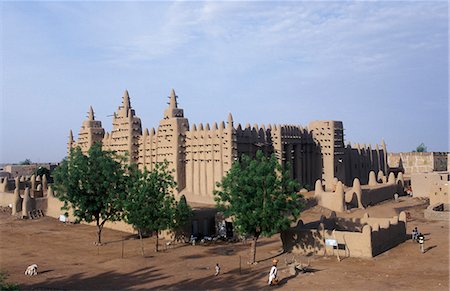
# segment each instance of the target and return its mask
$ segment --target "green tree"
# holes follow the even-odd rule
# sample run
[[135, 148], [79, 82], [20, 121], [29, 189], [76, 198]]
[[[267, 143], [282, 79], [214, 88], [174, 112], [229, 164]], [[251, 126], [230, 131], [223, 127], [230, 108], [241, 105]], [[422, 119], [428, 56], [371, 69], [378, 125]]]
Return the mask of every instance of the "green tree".
[[241, 160], [234, 163], [227, 174], [218, 185], [220, 190], [215, 191], [215, 198], [218, 208], [223, 211], [226, 217], [231, 217], [239, 233], [253, 238], [251, 246], [251, 259], [253, 264], [256, 260], [256, 247], [257, 241], [260, 235], [269, 236], [288, 228], [292, 222], [296, 221], [303, 206], [300, 195], [295, 192], [299, 189], [299, 184], [294, 180], [291, 179], [288, 171], [283, 170], [273, 154], [271, 157], [265, 157], [261, 151], [258, 151], [254, 160], [244, 155]]
[[418, 146], [417, 147], [415, 151], [416, 152], [427, 152], [427, 148], [425, 144], [423, 142]]
[[5, 291], [16, 291], [20, 290], [19, 285], [15, 283], [10, 283], [6, 282], [8, 275], [7, 273], [1, 270], [0, 271], [0, 290]]
[[172, 229], [175, 235], [175, 239], [177, 240], [181, 239], [184, 235], [184, 230], [185, 228], [188, 224], [193, 213], [192, 214], [192, 209], [187, 203], [186, 199], [184, 195], [182, 195], [179, 200], [175, 207], [174, 212], [173, 224]]
[[44, 167], [41, 166], [39, 167], [35, 170], [34, 174], [38, 176], [42, 176], [45, 175], [48, 180], [50, 177], [50, 170]]
[[27, 158], [23, 161], [19, 162], [20, 165], [31, 165], [32, 163], [33, 162], [29, 159]]
[[122, 165], [123, 158], [110, 151], [103, 151], [100, 143], [96, 143], [89, 150], [87, 155], [83, 155], [80, 148], [72, 150], [68, 159], [63, 160], [53, 173], [55, 190], [57, 191], [57, 197], [65, 203], [63, 209], [69, 210], [69, 206], [73, 208], [74, 214], [77, 221], [96, 222], [98, 239], [97, 243], [101, 245], [101, 235], [104, 224], [108, 221], [120, 221], [122, 218], [123, 204], [126, 197], [125, 169]]
[[146, 169], [142, 172], [134, 165], [130, 167], [128, 194], [125, 204], [125, 217], [126, 221], [137, 229], [140, 237], [142, 254], [144, 256], [144, 249], [142, 239], [142, 233], [146, 231], [151, 231], [155, 233], [156, 237], [155, 249], [158, 253], [158, 245], [159, 231], [169, 229], [173, 224], [174, 211], [176, 204], [172, 191], [176, 184], [172, 175], [172, 171], [168, 171], [168, 161], [162, 163], [158, 163], [152, 171], [147, 171]]

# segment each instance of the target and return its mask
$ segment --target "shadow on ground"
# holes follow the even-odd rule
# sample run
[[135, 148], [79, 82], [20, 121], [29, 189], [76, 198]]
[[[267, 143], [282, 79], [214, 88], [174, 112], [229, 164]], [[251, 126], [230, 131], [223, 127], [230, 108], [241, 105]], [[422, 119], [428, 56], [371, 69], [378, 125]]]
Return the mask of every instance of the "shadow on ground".
[[124, 290], [132, 288], [134, 289], [139, 286], [142, 288], [142, 286], [156, 280], [164, 279], [169, 277], [158, 272], [159, 270], [151, 267], [149, 268], [143, 268], [130, 273], [124, 274], [113, 272], [107, 272], [95, 275], [91, 275], [86, 273], [80, 273], [74, 274], [68, 277], [58, 278], [48, 278], [45, 283], [33, 284], [20, 284], [20, 290], [100, 290]]
[[[208, 249], [206, 250], [205, 255], [225, 255], [223, 256], [235, 255], [239, 252], [243, 251], [247, 251], [249, 252], [251, 247], [250, 242], [251, 244], [251, 240], [250, 239], [245, 242], [226, 243], [216, 243], [215, 245], [211, 244], [210, 244]], [[274, 242], [270, 241], [258, 241], [257, 244], [257, 250], [263, 246], [274, 244]]]
[[427, 247], [424, 251], [424, 253], [426, 253], [434, 248], [438, 247], [436, 246], [438, 245], [432, 245], [434, 246]]
[[240, 289], [251, 290], [261, 290], [261, 282], [265, 280], [267, 276], [266, 272], [259, 272], [244, 270], [241, 271], [237, 268], [227, 272], [226, 274], [221, 274], [217, 276], [212, 275], [201, 278], [191, 279], [187, 279], [171, 284], [160, 285], [152, 288], [152, 289], [175, 290], [209, 290], [213, 289], [232, 290]]

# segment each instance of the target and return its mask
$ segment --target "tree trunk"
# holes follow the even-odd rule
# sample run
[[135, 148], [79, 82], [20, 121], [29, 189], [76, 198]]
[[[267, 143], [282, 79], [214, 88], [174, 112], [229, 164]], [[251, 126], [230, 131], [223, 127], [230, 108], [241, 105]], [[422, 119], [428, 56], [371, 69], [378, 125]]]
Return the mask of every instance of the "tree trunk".
[[256, 246], [258, 238], [258, 236], [254, 236], [251, 243], [251, 250], [250, 257], [252, 261], [251, 262], [252, 264], [256, 262]]
[[103, 226], [104, 225], [100, 225], [97, 220], [97, 231], [98, 239], [97, 244], [100, 245], [101, 245], [101, 234]]
[[156, 252], [158, 252], [159, 246], [159, 233], [160, 232], [156, 231], [156, 237], [155, 248]]
[[141, 250], [143, 258], [145, 256], [144, 249], [142, 234], [142, 232], [139, 228], [138, 233], [140, 238]]

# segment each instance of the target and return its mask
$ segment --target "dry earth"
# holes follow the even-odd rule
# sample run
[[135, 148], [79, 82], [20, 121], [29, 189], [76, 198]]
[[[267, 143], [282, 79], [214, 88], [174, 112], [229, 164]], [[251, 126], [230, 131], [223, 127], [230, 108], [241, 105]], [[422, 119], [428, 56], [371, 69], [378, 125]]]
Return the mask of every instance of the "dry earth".
[[[178, 245], [158, 253], [154, 252], [154, 238], [145, 238], [146, 258], [140, 255], [139, 241], [128, 234], [106, 229], [103, 234], [105, 245], [98, 248], [92, 244], [95, 239], [95, 227], [81, 224], [64, 224], [47, 217], [36, 220], [18, 220], [4, 211], [0, 213], [1, 252], [0, 257], [0, 269], [9, 274], [8, 281], [18, 283], [23, 290], [79, 290], [172, 289], [177, 290], [234, 289], [257, 290], [265, 289], [306, 290], [449, 290], [449, 223], [445, 221], [426, 221], [422, 213], [426, 206], [422, 200], [403, 197], [399, 203], [391, 201], [364, 210], [373, 216], [388, 217], [396, 215], [402, 210], [410, 211], [412, 220], [407, 224], [408, 234], [415, 225], [426, 235], [425, 254], [420, 253], [418, 244], [408, 241], [372, 259], [358, 259], [348, 258], [338, 262], [335, 257], [310, 256], [306, 257], [290, 254], [279, 254], [281, 243], [278, 235], [260, 240], [257, 251], [258, 265], [247, 265], [249, 245], [241, 243], [223, 243], [211, 245]], [[279, 271], [280, 285], [273, 287], [266, 286], [271, 261], [274, 256], [280, 260]], [[291, 276], [285, 263], [294, 257], [305, 264], [310, 263], [309, 272]], [[327, 215], [329, 211], [316, 206], [302, 213], [302, 219], [306, 222], [316, 220], [323, 214]], [[33, 263], [39, 264], [39, 275], [34, 277], [24, 276], [25, 267]], [[213, 276], [216, 261], [223, 269], [218, 277]], [[344, 216], [362, 216], [363, 210], [354, 210]], [[124, 251], [122, 259], [122, 244]]]

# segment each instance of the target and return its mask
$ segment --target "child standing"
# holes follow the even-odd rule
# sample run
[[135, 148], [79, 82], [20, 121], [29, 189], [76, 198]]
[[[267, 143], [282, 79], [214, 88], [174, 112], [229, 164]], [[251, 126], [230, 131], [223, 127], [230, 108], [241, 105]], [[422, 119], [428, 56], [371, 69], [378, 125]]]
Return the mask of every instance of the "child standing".
[[417, 238], [420, 246], [420, 249], [421, 253], [424, 253], [424, 235], [421, 233], [420, 233]]
[[412, 239], [413, 241], [417, 241], [417, 237], [419, 233], [418, 234], [418, 230], [416, 226], [412, 231]]

